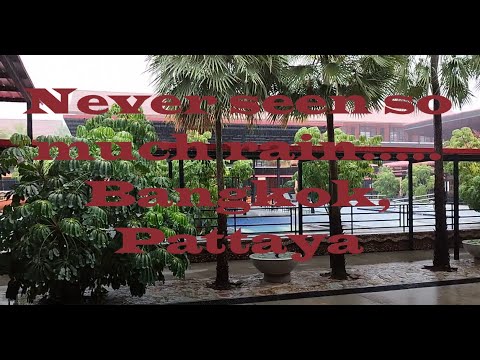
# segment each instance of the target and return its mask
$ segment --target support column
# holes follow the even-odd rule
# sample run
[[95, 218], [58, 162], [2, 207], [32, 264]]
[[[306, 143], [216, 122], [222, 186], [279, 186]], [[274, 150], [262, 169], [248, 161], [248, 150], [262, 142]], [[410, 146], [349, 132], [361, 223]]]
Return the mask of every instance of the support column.
[[[32, 114], [27, 114], [27, 136], [31, 139], [29, 140], [33, 140], [33, 123]], [[27, 102], [27, 110], [31, 108], [31, 103], [29, 102]]]
[[454, 197], [454, 220], [453, 218], [454, 224], [454, 259], [459, 260], [460, 237], [459, 232], [459, 163], [457, 158], [454, 159], [453, 175]]
[[[251, 203], [253, 204], [255, 201], [255, 193], [256, 191], [254, 183], [252, 181], [251, 186]], [[253, 177], [252, 179], [255, 180], [256, 178], [256, 158], [252, 159]]]
[[[298, 190], [297, 195], [303, 188], [303, 161], [300, 160], [298, 163]], [[297, 198], [299, 216], [298, 220], [299, 226], [299, 234], [303, 236], [303, 208]]]
[[279, 188], [280, 188], [280, 159], [277, 159], [276, 164], [276, 176], [277, 182], [276, 187]]
[[185, 188], [184, 170], [184, 160], [179, 160], [179, 187], [181, 188]]
[[409, 159], [408, 168], [408, 213], [409, 223], [408, 221], [409, 229], [409, 244], [410, 250], [414, 250], [413, 227], [413, 161], [410, 157]]
[[167, 160], [168, 168], [168, 177], [171, 179], [173, 179], [173, 164], [171, 160]]

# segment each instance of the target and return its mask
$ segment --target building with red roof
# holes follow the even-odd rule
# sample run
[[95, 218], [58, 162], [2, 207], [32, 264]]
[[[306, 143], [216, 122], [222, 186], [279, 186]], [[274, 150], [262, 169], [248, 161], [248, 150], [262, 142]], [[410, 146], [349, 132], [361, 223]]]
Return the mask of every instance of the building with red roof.
[[[433, 142], [433, 133], [432, 116], [419, 112], [405, 115], [393, 114], [385, 114], [381, 112], [363, 115], [335, 114], [335, 125], [348, 134], [357, 136], [364, 135], [368, 137], [379, 135], [383, 137], [385, 145], [394, 146], [408, 146], [431, 147]], [[259, 119], [253, 128], [246, 130], [244, 121], [238, 119], [226, 122], [224, 137], [226, 141], [253, 141], [260, 143], [273, 139], [293, 143], [293, 136], [298, 129], [304, 126], [319, 126], [324, 132], [326, 127], [325, 116], [310, 116], [304, 123], [290, 122], [286, 128], [279, 124], [275, 124], [264, 117]], [[81, 112], [76, 105], [81, 98], [88, 95], [99, 95], [106, 99], [110, 107], [115, 102], [107, 95], [139, 95], [150, 96], [141, 107], [147, 118], [153, 122], [161, 140], [172, 140], [171, 134], [175, 132], [171, 119], [164, 115], [160, 115], [152, 109], [150, 104], [155, 97], [151, 94], [137, 94], [101, 91], [76, 90], [71, 95], [68, 115], [64, 115], [64, 119], [72, 134], [75, 134], [76, 127], [92, 116]], [[480, 109], [467, 112], [455, 112], [451, 111], [443, 115], [444, 123], [444, 138], [450, 138], [452, 130], [466, 126], [480, 132]]]

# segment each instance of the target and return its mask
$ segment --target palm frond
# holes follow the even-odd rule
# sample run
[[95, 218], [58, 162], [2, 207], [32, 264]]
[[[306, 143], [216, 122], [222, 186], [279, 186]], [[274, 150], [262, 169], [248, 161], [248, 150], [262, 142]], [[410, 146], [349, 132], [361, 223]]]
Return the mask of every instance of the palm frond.
[[472, 70], [470, 62], [471, 58], [463, 56], [453, 56], [445, 55], [443, 57], [440, 69], [440, 77], [443, 94], [452, 101], [452, 103], [460, 107], [469, 102], [473, 94], [469, 89], [469, 80], [472, 74], [471, 70]]
[[[260, 101], [278, 90], [280, 81], [279, 75], [282, 69], [288, 65], [289, 57], [280, 55], [151, 55], [147, 57], [148, 70], [153, 76], [152, 83], [157, 94], [166, 94], [173, 95], [182, 100], [182, 113], [169, 117], [176, 122], [177, 129], [205, 131], [213, 129], [214, 119], [220, 115], [227, 122], [232, 116], [230, 112], [230, 97], [237, 95], [250, 95], [257, 96]], [[189, 105], [185, 97], [189, 95], [204, 96], [208, 95], [213, 96], [217, 99], [216, 105], [207, 107], [204, 103], [202, 109], [207, 113], [203, 114], [183, 114]], [[253, 123], [259, 118], [260, 114], [256, 116], [242, 116], [247, 123]]]
[[[439, 71], [438, 72], [441, 90], [441, 94], [449, 99], [456, 106], [461, 107], [470, 102], [473, 95], [469, 88], [469, 80], [478, 80], [480, 77], [480, 56], [476, 55], [464, 56], [466, 55], [441, 55], [440, 60]], [[399, 93], [413, 97], [414, 101], [431, 93], [431, 71], [430, 56], [426, 55], [412, 55], [406, 57], [406, 62], [399, 66], [397, 70], [398, 77], [395, 86], [395, 90]]]

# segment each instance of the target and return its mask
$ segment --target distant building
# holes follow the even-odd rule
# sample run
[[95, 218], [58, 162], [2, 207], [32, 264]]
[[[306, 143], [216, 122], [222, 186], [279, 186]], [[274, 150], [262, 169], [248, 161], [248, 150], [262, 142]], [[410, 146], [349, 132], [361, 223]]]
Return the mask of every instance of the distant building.
[[[426, 114], [418, 113], [404, 115], [377, 113], [373, 113], [363, 116], [340, 114], [335, 115], [335, 126], [340, 128], [347, 134], [370, 137], [381, 135], [385, 141], [381, 144], [385, 146], [424, 147], [433, 147], [433, 136], [432, 117]], [[303, 126], [311, 127], [318, 126], [322, 132], [326, 131], [326, 122], [324, 117], [315, 116], [302, 123], [292, 122], [286, 127], [272, 123], [265, 119], [258, 122], [254, 127], [247, 129], [245, 123], [239, 120], [226, 123], [223, 134], [223, 138], [225, 142], [237, 141], [262, 143], [274, 140], [294, 143], [294, 135]], [[276, 161], [266, 161], [256, 160], [255, 165], [255, 178], [268, 181], [269, 187], [280, 186], [290, 179], [297, 170], [297, 162], [293, 161], [289, 162], [282, 161], [278, 165]], [[71, 94], [69, 113], [63, 117], [71, 133], [75, 136], [76, 128], [92, 116], [82, 113], [76, 106], [79, 99], [87, 95], [99, 95], [107, 99], [110, 106], [114, 103], [107, 95], [133, 95], [128, 93], [89, 91], [82, 91], [78, 90]], [[449, 138], [453, 129], [467, 126], [480, 131], [480, 110], [470, 111], [471, 112], [457, 113], [450, 112], [444, 115], [444, 134], [445, 140]], [[146, 100], [142, 108], [147, 118], [153, 122], [161, 141], [173, 141], [174, 125], [168, 118], [153, 111], [150, 104], [153, 97]], [[134, 94], [138, 95], [152, 95], [150, 94]], [[369, 186], [371, 181], [367, 181]]]
[[[431, 115], [419, 113], [405, 115], [387, 114], [380, 112], [362, 116], [346, 114], [335, 114], [335, 126], [341, 128], [345, 133], [357, 136], [363, 135], [367, 137], [381, 135], [385, 141], [381, 144], [385, 146], [418, 147], [433, 147], [433, 123]], [[303, 126], [311, 127], [316, 125], [323, 133], [326, 128], [325, 118], [320, 116], [314, 116], [302, 123], [294, 122], [289, 123], [287, 127], [272, 123], [266, 119], [260, 119], [253, 128], [246, 128], [245, 122], [237, 120], [226, 123], [223, 134], [223, 138], [225, 142], [237, 141], [262, 143], [273, 140], [293, 143], [295, 133]], [[79, 99], [87, 95], [99, 95], [105, 98], [111, 106], [113, 102], [107, 95], [133, 95], [129, 93], [123, 93], [103, 91], [93, 91], [77, 90], [71, 94], [69, 112], [64, 117], [64, 122], [33, 119], [33, 132], [35, 137], [41, 134], [76, 134], [76, 128], [92, 116], [79, 111], [76, 105]], [[271, 162], [257, 160], [255, 164], [255, 176], [259, 179], [266, 179], [270, 186], [282, 185], [285, 181], [289, 180], [297, 168], [295, 161], [289, 162], [280, 162], [278, 170], [276, 161]], [[450, 112], [443, 115], [443, 131], [444, 139], [449, 139], [453, 130], [464, 127], [469, 127], [476, 131], [480, 131], [480, 109], [466, 112]], [[150, 104], [153, 97], [147, 99], [142, 108], [147, 118], [153, 122], [161, 141], [173, 141], [174, 125], [168, 118], [153, 111]], [[0, 137], [2, 128], [15, 129], [16, 125], [9, 120], [5, 121], [0, 120]], [[402, 170], [398, 169], [397, 174], [403, 174]], [[152, 94], [134, 94], [150, 96]]]
[[[396, 177], [403, 177], [407, 176], [408, 172], [408, 168], [409, 162], [407, 161], [396, 161], [392, 162], [389, 162], [384, 164], [384, 166], [390, 168]], [[435, 162], [433, 161], [423, 161], [425, 162], [421, 162], [418, 164], [426, 165], [432, 167], [434, 167]]]
[[[335, 114], [335, 126], [341, 128], [345, 133], [357, 136], [364, 135], [368, 137], [382, 135], [385, 146], [413, 146], [430, 147], [433, 143], [433, 125], [432, 116], [424, 113], [415, 113], [406, 115], [390, 114], [379, 112], [362, 116], [346, 114]], [[286, 127], [272, 123], [266, 119], [260, 120], [254, 128], [246, 129], [245, 122], [236, 120], [228, 123], [224, 130], [225, 141], [252, 141], [260, 143], [273, 139], [292, 143], [296, 131], [303, 126], [319, 126], [324, 132], [326, 127], [325, 117], [320, 116], [313, 116], [303, 123], [292, 122]], [[73, 135], [77, 126], [84, 123], [86, 119], [93, 117], [79, 111], [76, 105], [79, 99], [87, 95], [99, 95], [108, 100], [110, 106], [114, 103], [107, 95], [144, 95], [153, 96], [149, 94], [137, 94], [101, 91], [93, 91], [77, 90], [72, 93], [69, 107], [70, 111], [64, 118], [66, 123]], [[468, 127], [480, 132], [480, 109], [466, 112], [449, 112], [443, 115], [443, 122], [444, 138], [449, 139], [454, 129]], [[175, 132], [173, 125], [166, 116], [160, 115], [151, 108], [150, 104], [153, 97], [147, 99], [142, 107], [143, 111], [147, 118], [153, 122], [157, 130], [160, 140], [170, 141], [174, 139], [170, 136]]]
[[[33, 127], [33, 138], [36, 138], [41, 135], [57, 135], [61, 136], [72, 135], [64, 120], [62, 119], [56, 120], [52, 120], [36, 119], [36, 118], [32, 121]], [[0, 140], [6, 140], [10, 138], [14, 133], [27, 134], [26, 129], [26, 121], [23, 119], [0, 119]], [[37, 118], [42, 115], [36, 115]]]

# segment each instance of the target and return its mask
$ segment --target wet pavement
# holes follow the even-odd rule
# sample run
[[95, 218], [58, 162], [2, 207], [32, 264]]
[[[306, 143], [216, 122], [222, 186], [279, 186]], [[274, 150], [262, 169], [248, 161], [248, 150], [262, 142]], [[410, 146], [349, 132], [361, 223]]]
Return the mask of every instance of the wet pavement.
[[[215, 277], [215, 263], [193, 263], [186, 274], [186, 280], [174, 279], [170, 273], [166, 272], [166, 282], [148, 288], [146, 294], [141, 298], [130, 297], [128, 288], [122, 288], [116, 291], [110, 291], [107, 298], [107, 304], [166, 304], [218, 300], [228, 303], [232, 302], [271, 304], [425, 304], [447, 303], [472, 304], [480, 303], [480, 283], [446, 286], [424, 287], [428, 286], [446, 284], [464, 279], [476, 281], [480, 281], [480, 267], [469, 254], [462, 252], [460, 261], [452, 261], [452, 266], [458, 267], [458, 271], [449, 273], [443, 272], [436, 273], [423, 269], [423, 265], [431, 265], [432, 251], [412, 251], [377, 253], [368, 253], [347, 256], [347, 270], [355, 279], [340, 281], [332, 280], [327, 276], [321, 276], [328, 271], [329, 256], [319, 256], [304, 264], [300, 263], [292, 273], [292, 282], [287, 284], [271, 284], [263, 282], [262, 276], [249, 260], [230, 262], [230, 272], [232, 280], [241, 282], [241, 285], [230, 290], [216, 291], [205, 286]], [[391, 291], [369, 292], [373, 289], [384, 286], [407, 286], [414, 283], [421, 288]], [[0, 286], [0, 304], [7, 304], [4, 296], [6, 286]], [[359, 294], [336, 295], [336, 291], [359, 292]], [[275, 297], [281, 298], [292, 295], [297, 298], [279, 301]], [[6, 285], [5, 277], [0, 285]]]
[[410, 289], [369, 293], [354, 294], [305, 298], [287, 300], [250, 303], [250, 305], [480, 305], [480, 283], [468, 284], [452, 285]]

